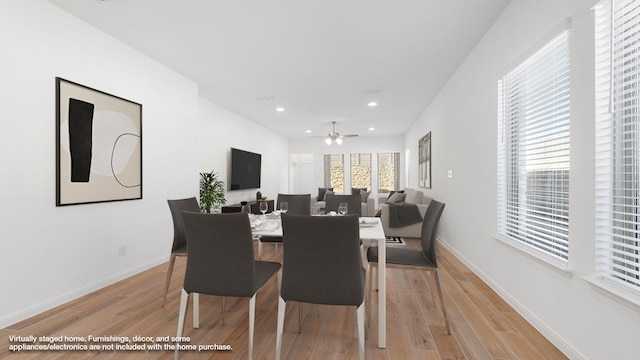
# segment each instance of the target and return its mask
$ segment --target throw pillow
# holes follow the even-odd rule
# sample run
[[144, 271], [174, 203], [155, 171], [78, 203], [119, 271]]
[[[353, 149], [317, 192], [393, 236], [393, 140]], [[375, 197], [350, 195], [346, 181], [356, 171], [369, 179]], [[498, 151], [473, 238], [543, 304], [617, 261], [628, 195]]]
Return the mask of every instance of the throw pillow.
[[422, 191], [418, 191], [413, 189], [406, 188], [405, 190], [406, 198], [405, 196], [405, 201], [409, 203], [419, 204], [422, 203], [423, 193]]
[[334, 191], [333, 191], [329, 189], [328, 188], [325, 192], [324, 197], [322, 201], [326, 201], [326, 196], [329, 195], [333, 195], [335, 194]]
[[364, 191], [365, 190], [360, 190], [361, 202], [366, 203], [369, 195], [370, 195], [370, 192]]
[[317, 201], [324, 201], [325, 193], [328, 190], [334, 191], [333, 190], [332, 186], [331, 188], [318, 188], [318, 194]]
[[393, 191], [390, 191], [389, 196], [388, 195], [387, 200], [395, 193], [404, 193], [404, 190], [395, 191], [391, 190]]
[[388, 204], [396, 204], [405, 201], [405, 198], [406, 194], [398, 192], [397, 192], [393, 194], [386, 200], [387, 205]]
[[367, 189], [368, 188], [352, 188], [352, 195], [361, 194], [361, 191], [365, 191], [366, 193]]

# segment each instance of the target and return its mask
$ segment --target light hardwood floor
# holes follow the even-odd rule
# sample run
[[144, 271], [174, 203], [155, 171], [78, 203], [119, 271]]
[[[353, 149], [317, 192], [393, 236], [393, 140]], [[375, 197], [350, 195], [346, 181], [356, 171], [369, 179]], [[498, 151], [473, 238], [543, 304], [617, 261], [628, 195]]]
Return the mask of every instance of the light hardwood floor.
[[[435, 287], [432, 275], [415, 270], [387, 269], [387, 349], [377, 349], [377, 303], [375, 295], [370, 305], [371, 316], [366, 345], [366, 359], [567, 359], [564, 355], [531, 326], [482, 281], [447, 250], [439, 247], [439, 271], [447, 310], [452, 325], [452, 336], [447, 335], [439, 302], [434, 302], [430, 293]], [[137, 335], [148, 337], [175, 336], [181, 284], [186, 262], [185, 258], [178, 258], [166, 306], [161, 308], [161, 295], [166, 268], [166, 263], [46, 312], [0, 330], [0, 358], [20, 359], [172, 359], [172, 351], [58, 351], [9, 353], [9, 335], [29, 336], [126, 336], [132, 339]], [[286, 359], [358, 359], [354, 308], [305, 304], [303, 308], [304, 320], [301, 333], [297, 333], [297, 304], [290, 304], [287, 308], [283, 341], [283, 354]], [[233, 351], [182, 351], [180, 359], [247, 359], [248, 299], [227, 298], [224, 326], [220, 315], [221, 298], [203, 295], [200, 299], [200, 329], [193, 329], [189, 307], [184, 336], [191, 337], [190, 345], [214, 344], [231, 346]], [[275, 340], [277, 309], [277, 284], [275, 276], [257, 295], [254, 349], [254, 359], [273, 359], [275, 355]], [[273, 245], [264, 245], [263, 259], [280, 259], [283, 249], [278, 247], [277, 256]], [[418, 239], [407, 239], [408, 247], [419, 248]]]

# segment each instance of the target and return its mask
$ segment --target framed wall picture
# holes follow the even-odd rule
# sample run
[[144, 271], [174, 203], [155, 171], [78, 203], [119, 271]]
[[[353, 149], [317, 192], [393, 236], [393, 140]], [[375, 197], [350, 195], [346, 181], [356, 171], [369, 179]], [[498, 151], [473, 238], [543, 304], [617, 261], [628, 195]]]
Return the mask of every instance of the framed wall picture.
[[142, 199], [142, 105], [119, 97], [60, 78], [56, 78], [56, 206], [138, 199]]
[[429, 132], [419, 140], [419, 166], [418, 170], [419, 180], [419, 187], [431, 188], [431, 132]]

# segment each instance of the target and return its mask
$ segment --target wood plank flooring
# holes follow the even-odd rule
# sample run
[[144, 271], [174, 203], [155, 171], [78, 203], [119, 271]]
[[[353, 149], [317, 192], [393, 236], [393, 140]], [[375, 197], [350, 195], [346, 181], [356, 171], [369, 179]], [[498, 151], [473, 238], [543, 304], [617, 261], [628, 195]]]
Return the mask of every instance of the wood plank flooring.
[[[567, 359], [564, 355], [531, 326], [480, 279], [443, 247], [439, 247], [439, 274], [453, 335], [447, 335], [439, 302], [432, 296], [435, 286], [431, 274], [413, 270], [387, 269], [387, 349], [377, 349], [377, 298], [373, 295], [370, 307], [370, 326], [365, 344], [367, 359], [421, 359], [434, 360], [457, 359]], [[9, 336], [116, 336], [132, 338], [137, 335], [148, 337], [175, 336], [181, 285], [186, 262], [185, 258], [177, 259], [166, 306], [161, 308], [161, 294], [165, 277], [166, 263], [53, 309], [0, 330], [0, 358], [21, 359], [171, 359], [174, 352], [161, 350], [131, 351], [102, 350], [86, 351], [41, 351], [9, 352]], [[298, 333], [298, 303], [290, 303], [287, 307], [283, 340], [283, 357], [287, 359], [358, 359], [355, 308], [304, 304], [302, 331]], [[200, 329], [192, 329], [191, 304], [188, 311], [184, 336], [190, 337], [190, 345], [230, 345], [231, 351], [182, 351], [180, 359], [247, 359], [248, 315], [248, 299], [227, 298], [223, 325], [220, 311], [222, 298], [200, 295]], [[254, 359], [274, 359], [277, 309], [277, 284], [275, 276], [257, 295], [254, 349]], [[266, 244], [263, 250], [263, 259], [281, 261], [282, 248]], [[419, 248], [418, 239], [406, 239], [408, 247]]]

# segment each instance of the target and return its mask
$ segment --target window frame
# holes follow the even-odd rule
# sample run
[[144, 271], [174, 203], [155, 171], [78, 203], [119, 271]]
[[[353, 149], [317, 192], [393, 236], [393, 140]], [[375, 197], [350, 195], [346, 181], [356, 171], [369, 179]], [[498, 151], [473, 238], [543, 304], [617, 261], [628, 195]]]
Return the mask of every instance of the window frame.
[[[570, 40], [571, 18], [566, 18], [513, 62], [509, 67], [500, 74], [498, 82], [498, 192], [497, 226], [495, 238], [507, 245], [545, 264], [566, 274], [573, 273], [569, 268], [569, 187], [570, 135]], [[518, 148], [524, 147], [522, 139], [527, 133], [520, 134], [521, 129], [516, 126], [518, 134], [508, 133], [507, 124], [521, 120], [518, 115], [515, 119], [507, 117], [518, 111], [507, 111], [506, 107], [510, 102], [505, 101], [505, 87], [509, 88], [508, 78], [522, 71], [533, 64], [535, 59], [546, 60], [547, 52], [555, 41], [560, 41], [566, 54], [562, 59], [562, 66], [566, 73], [566, 91], [562, 98], [566, 97], [567, 111], [563, 117], [567, 130], [567, 135], [561, 138], [565, 142], [567, 167], [561, 174], [566, 176], [566, 189], [562, 195], [562, 201], [566, 202], [566, 235], [563, 227], [557, 228], [566, 238], [566, 246], [560, 246], [560, 251], [549, 251], [533, 246], [540, 243], [547, 245], [553, 240], [544, 239], [540, 242], [527, 231], [536, 232], [537, 225], [531, 226], [531, 230], [521, 223], [522, 219], [530, 219], [533, 206], [527, 198], [528, 192], [520, 189], [529, 186], [530, 175], [528, 170], [520, 170], [528, 160], [528, 155], [523, 157], [524, 150]], [[524, 236], [514, 236], [508, 229], [522, 229]], [[548, 214], [540, 222], [546, 226], [545, 220], [550, 222]], [[555, 200], [555, 195], [547, 195], [545, 200]], [[513, 201], [507, 196], [515, 195], [519, 200]], [[530, 184], [549, 184], [544, 181], [534, 182]], [[552, 168], [538, 173], [558, 171]], [[507, 208], [514, 203], [517, 208]], [[509, 217], [515, 214], [515, 221]], [[545, 205], [554, 204], [545, 201]], [[549, 99], [556, 100], [556, 95]], [[512, 172], [515, 167], [517, 174]]]
[[[331, 154], [324, 154], [323, 158], [324, 168], [323, 173], [324, 183], [324, 187], [333, 187], [336, 193], [340, 193], [345, 191], [345, 182], [346, 178], [345, 173], [345, 154], [341, 153], [335, 153]], [[332, 163], [332, 157], [337, 157], [335, 156], [339, 156], [341, 160], [342, 172], [342, 188], [341, 188], [334, 184], [334, 179], [331, 167]]]
[[[377, 194], [387, 194], [393, 191], [400, 190], [400, 152], [395, 152], [386, 152], [376, 153], [377, 164], [376, 168], [377, 186]], [[390, 190], [381, 188], [381, 174], [384, 172], [380, 170], [384, 163], [381, 159], [381, 156], [388, 156], [392, 158], [391, 163], [393, 167], [393, 174], [389, 175], [393, 177], [394, 181], [393, 189]]]
[[[595, 225], [595, 274], [584, 278], [608, 294], [640, 309], [640, 209], [637, 204], [640, 199], [640, 118], [640, 80], [637, 75], [640, 64], [640, 25], [636, 25], [635, 29], [627, 32], [626, 22], [617, 15], [631, 13], [640, 18], [640, 0], [601, 0], [594, 6], [595, 34], [595, 62], [596, 154]], [[636, 39], [631, 44], [626, 39]], [[619, 10], [615, 5], [623, 5]]]
[[[366, 188], [368, 192], [372, 192], [373, 180], [373, 154], [369, 152], [365, 153], [350, 153], [349, 156], [350, 161], [349, 165], [350, 169], [350, 188]], [[364, 184], [356, 181], [356, 174], [360, 172], [353, 170], [355, 170], [354, 166], [361, 166], [367, 164], [363, 164], [362, 160], [368, 158], [368, 183]], [[357, 161], [353, 161], [355, 157]]]

